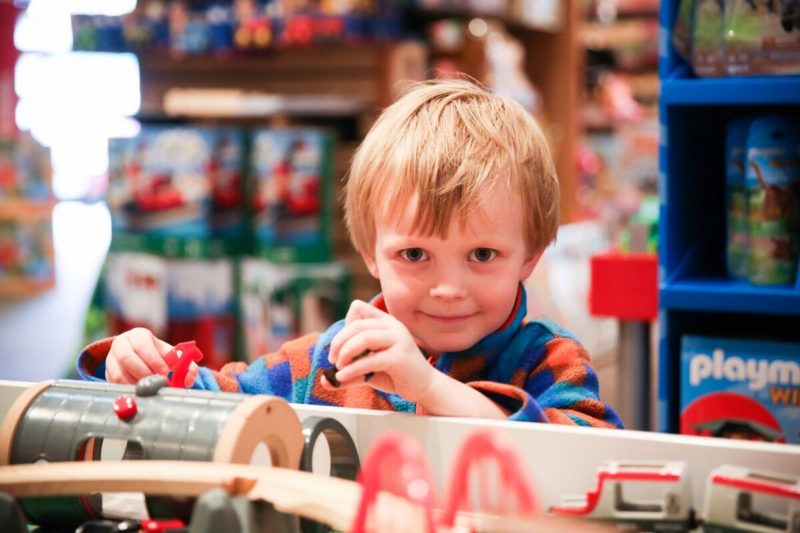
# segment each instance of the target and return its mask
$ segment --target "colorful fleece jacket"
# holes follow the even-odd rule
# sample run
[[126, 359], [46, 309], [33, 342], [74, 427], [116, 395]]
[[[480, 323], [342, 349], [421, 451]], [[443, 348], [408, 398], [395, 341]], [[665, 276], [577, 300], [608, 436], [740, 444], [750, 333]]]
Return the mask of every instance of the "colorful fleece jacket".
[[[437, 357], [428, 357], [429, 362], [440, 371], [480, 391], [506, 411], [510, 420], [527, 421], [616, 428], [623, 426], [619, 415], [599, 400], [597, 377], [585, 349], [570, 335], [548, 321], [526, 321], [526, 294], [521, 285], [514, 309], [505, 324], [469, 349], [458, 353], [443, 353]], [[294, 403], [353, 407], [425, 414], [421, 408], [395, 394], [385, 393], [367, 386], [330, 390], [323, 388], [320, 382], [323, 370], [331, 367], [327, 357], [331, 341], [344, 324], [341, 320], [322, 333], [309, 334], [284, 344], [279, 351], [261, 356], [249, 365], [241, 362], [229, 363], [216, 372], [202, 367], [193, 387], [199, 389], [276, 395]], [[78, 359], [78, 372], [84, 379], [101, 380], [105, 373], [105, 361], [112, 339], [104, 339], [85, 348]], [[381, 295], [371, 303], [380, 309], [386, 309]]]

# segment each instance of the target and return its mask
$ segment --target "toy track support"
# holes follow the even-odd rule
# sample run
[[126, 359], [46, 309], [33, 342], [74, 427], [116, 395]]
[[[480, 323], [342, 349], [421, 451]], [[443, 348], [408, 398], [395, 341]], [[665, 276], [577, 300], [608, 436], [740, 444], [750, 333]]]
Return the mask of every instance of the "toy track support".
[[11, 451], [14, 437], [24, 416], [32, 402], [45, 390], [52, 386], [55, 382], [51, 380], [39, 383], [30, 387], [23, 392], [12, 405], [8, 411], [0, 429], [0, 465], [7, 465], [11, 464]]

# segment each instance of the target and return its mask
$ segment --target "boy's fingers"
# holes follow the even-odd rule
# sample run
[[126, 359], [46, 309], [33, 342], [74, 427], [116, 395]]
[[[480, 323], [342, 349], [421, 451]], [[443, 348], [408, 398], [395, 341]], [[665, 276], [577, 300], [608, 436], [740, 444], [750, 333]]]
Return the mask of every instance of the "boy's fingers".
[[[145, 333], [133, 334], [128, 336], [127, 338], [131, 351], [139, 357], [141, 365], [131, 360], [129, 365], [125, 365], [134, 375], [138, 375], [142, 373], [146, 375], [157, 374], [166, 375], [169, 369], [160, 351], [159, 341], [148, 331]], [[146, 370], [142, 369], [141, 366], [146, 366]]]
[[138, 380], [129, 373], [124, 370], [114, 358], [107, 358], [106, 365], [106, 381], [119, 384], [135, 384]]
[[339, 388], [338, 387], [331, 384], [327, 377], [323, 375], [320, 379], [320, 382], [323, 387], [324, 388], [328, 390], [336, 390]]
[[381, 357], [377, 354], [371, 354], [353, 362], [336, 373], [336, 379], [344, 386], [350, 384], [368, 382], [376, 372], [381, 372], [388, 368], [388, 363], [385, 358]]
[[153, 338], [156, 346], [161, 356], [163, 356], [173, 349], [172, 345], [154, 336]]
[[192, 387], [199, 373], [199, 366], [193, 361], [190, 365], [189, 369], [185, 378], [184, 387], [188, 388]]
[[388, 326], [382, 318], [369, 318], [355, 321], [347, 325], [336, 335], [331, 343], [328, 359], [330, 363], [335, 365], [338, 360], [342, 346], [350, 340], [354, 336], [363, 331], [371, 329], [388, 329]]
[[124, 371], [126, 375], [131, 376], [133, 379], [132, 383], [134, 383], [140, 379], [156, 373], [144, 361], [142, 356], [136, 349], [131, 347], [130, 349], [122, 352], [117, 356], [116, 361], [119, 365], [120, 369]]
[[375, 307], [361, 300], [354, 300], [351, 304], [345, 318], [345, 323], [348, 324], [355, 320], [366, 318], [378, 318], [384, 316], [386, 313]]
[[363, 331], [354, 336], [346, 341], [339, 351], [337, 361], [335, 366], [340, 369], [352, 364], [356, 360], [374, 352], [383, 350], [389, 347], [392, 343], [392, 339], [389, 330], [380, 330], [373, 329]]

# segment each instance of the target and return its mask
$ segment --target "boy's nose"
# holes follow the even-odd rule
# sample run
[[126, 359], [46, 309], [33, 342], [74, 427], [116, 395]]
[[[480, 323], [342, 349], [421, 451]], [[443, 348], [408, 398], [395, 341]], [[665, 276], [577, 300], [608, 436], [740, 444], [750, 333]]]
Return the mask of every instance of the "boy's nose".
[[438, 282], [431, 288], [430, 293], [432, 297], [442, 299], [455, 299], [464, 298], [467, 294], [466, 289], [463, 284], [448, 282]]

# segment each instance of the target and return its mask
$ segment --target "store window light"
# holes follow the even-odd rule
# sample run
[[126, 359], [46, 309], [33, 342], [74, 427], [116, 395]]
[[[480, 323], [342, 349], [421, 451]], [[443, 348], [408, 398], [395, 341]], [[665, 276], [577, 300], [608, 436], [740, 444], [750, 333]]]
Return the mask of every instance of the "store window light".
[[134, 136], [138, 131], [138, 125], [130, 118], [140, 110], [139, 65], [135, 56], [131, 54], [72, 52], [71, 15], [85, 14], [121, 15], [135, 8], [135, 0], [32, 0], [19, 18], [15, 30], [15, 44], [22, 53], [15, 70], [15, 90], [19, 99], [15, 120], [20, 129], [27, 130], [43, 145], [50, 147], [53, 164], [53, 190], [57, 199], [95, 199], [102, 196], [103, 181], [107, 168], [107, 145], [109, 137]]

